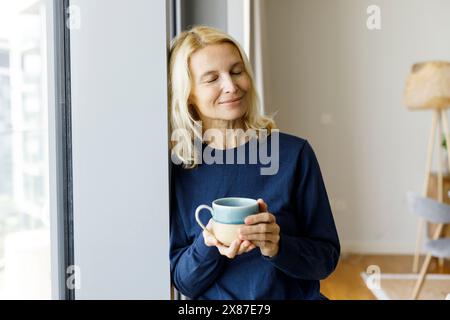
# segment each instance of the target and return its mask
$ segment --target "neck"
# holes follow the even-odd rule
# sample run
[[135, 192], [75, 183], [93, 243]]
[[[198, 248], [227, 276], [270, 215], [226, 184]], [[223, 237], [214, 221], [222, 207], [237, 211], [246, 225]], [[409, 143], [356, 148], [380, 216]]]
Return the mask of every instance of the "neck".
[[[206, 135], [204, 137], [207, 141], [211, 147], [219, 149], [234, 148], [238, 146], [247, 142], [246, 136], [236, 135], [232, 135], [231, 137], [227, 137], [226, 132], [227, 129], [239, 129], [246, 130], [244, 121], [240, 117], [239, 119], [233, 120], [207, 119], [202, 119], [203, 133], [208, 130]], [[209, 130], [210, 129], [215, 129], [213, 130]]]

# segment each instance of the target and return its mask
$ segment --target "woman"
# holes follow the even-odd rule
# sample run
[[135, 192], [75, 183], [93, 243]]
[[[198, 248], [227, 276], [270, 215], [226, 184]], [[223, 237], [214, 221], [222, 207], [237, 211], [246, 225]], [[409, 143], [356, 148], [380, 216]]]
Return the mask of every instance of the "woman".
[[[272, 119], [260, 113], [250, 64], [240, 45], [228, 35], [211, 27], [198, 26], [180, 34], [172, 43], [170, 55], [170, 72], [169, 79], [172, 165], [171, 163], [171, 212], [170, 257], [172, 282], [181, 293], [192, 299], [325, 299], [320, 293], [319, 280], [326, 278], [335, 269], [340, 253], [339, 240], [319, 166], [311, 146], [304, 139], [275, 131], [275, 124]], [[260, 213], [247, 217], [245, 226], [241, 228], [239, 237], [228, 247], [217, 241], [211, 231], [211, 222], [203, 232], [194, 219], [194, 211], [199, 204], [209, 204], [217, 198], [232, 197], [258, 198]], [[201, 157], [208, 155], [218, 161], [220, 155], [231, 152], [235, 160], [240, 151], [249, 159], [254, 151], [250, 146], [256, 142], [258, 152], [264, 149], [278, 156], [278, 170], [273, 174], [261, 174], [263, 165], [259, 156], [257, 163], [242, 163], [219, 161], [206, 163]], [[256, 137], [235, 135], [228, 139], [228, 132], [241, 132], [246, 130], [258, 133]], [[266, 129], [271, 133], [266, 139], [258, 138]]]

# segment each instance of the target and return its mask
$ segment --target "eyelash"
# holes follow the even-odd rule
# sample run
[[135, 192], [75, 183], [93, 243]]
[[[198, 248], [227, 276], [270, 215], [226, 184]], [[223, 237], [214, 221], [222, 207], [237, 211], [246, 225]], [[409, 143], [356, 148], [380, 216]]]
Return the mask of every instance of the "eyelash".
[[[232, 75], [238, 75], [242, 73], [242, 71], [238, 71], [240, 72], [231, 72]], [[219, 78], [215, 78], [215, 79], [208, 81], [207, 82], [207, 83], [211, 83], [217, 80]]]

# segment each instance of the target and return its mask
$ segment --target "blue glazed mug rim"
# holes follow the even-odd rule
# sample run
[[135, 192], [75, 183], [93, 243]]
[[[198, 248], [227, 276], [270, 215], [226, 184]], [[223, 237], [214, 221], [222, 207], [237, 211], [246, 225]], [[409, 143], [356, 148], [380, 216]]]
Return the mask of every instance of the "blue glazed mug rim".
[[[229, 209], [239, 209], [253, 207], [256, 203], [257, 205], [257, 200], [249, 198], [239, 197], [223, 197], [225, 198], [220, 198], [213, 201], [212, 204], [214, 208], [214, 206], [221, 207], [225, 207]], [[220, 204], [217, 202], [226, 201], [234, 201], [232, 200], [240, 201], [245, 200], [243, 201], [247, 201], [250, 203], [247, 205], [232, 206], [228, 205]]]

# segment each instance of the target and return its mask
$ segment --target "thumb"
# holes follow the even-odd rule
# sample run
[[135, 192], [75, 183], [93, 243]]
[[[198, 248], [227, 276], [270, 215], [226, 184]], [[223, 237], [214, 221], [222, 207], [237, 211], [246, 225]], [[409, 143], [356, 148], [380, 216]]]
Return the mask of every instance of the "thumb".
[[266, 212], [268, 211], [268, 207], [266, 203], [265, 203], [263, 199], [259, 198], [257, 201], [259, 205], [259, 208], [260, 212]]

